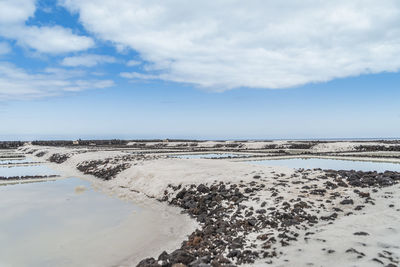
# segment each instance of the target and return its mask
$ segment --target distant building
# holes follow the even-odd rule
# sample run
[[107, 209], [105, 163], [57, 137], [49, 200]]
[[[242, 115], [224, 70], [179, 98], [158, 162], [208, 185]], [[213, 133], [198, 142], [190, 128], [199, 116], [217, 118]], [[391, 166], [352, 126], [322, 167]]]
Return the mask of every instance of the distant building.
[[79, 141], [78, 140], [74, 140], [76, 141], [73, 141], [73, 145], [79, 145]]

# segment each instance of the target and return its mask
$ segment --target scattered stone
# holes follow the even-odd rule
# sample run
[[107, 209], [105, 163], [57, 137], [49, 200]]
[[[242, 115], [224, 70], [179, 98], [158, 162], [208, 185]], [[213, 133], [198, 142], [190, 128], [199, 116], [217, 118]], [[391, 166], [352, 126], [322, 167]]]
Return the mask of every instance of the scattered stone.
[[366, 256], [365, 255], [363, 252], [360, 252], [353, 248], [349, 248], [351, 249], [346, 250], [346, 253], [353, 253], [358, 255], [357, 258], [361, 258]]
[[355, 202], [351, 199], [346, 199], [342, 201], [341, 200], [340, 204], [345, 205], [353, 205], [354, 203]]
[[369, 234], [365, 232], [355, 232], [354, 235], [363, 236], [368, 236]]

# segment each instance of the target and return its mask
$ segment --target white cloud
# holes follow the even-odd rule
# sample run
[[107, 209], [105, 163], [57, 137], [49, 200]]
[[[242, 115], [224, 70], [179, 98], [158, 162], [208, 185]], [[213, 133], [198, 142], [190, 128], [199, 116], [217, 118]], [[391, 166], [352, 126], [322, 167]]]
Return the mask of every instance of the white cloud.
[[[78, 12], [84, 27], [98, 37], [112, 42], [119, 48], [128, 47], [137, 51], [144, 60], [151, 63], [147, 68], [149, 74], [157, 78], [171, 81], [192, 83], [218, 90], [240, 87], [269, 88], [284, 88], [312, 82], [321, 82], [340, 77], [400, 70], [400, 0], [341, 0], [331, 1], [309, 0], [304, 1], [294, 0], [268, 1], [259, 0], [241, 1], [206, 0], [200, 1], [150, 0], [113, 1], [109, 0], [59, 0], [63, 5], [74, 12]], [[154, 75], [151, 71], [155, 71], [160, 75]]]
[[35, 9], [35, 0], [2, 0], [0, 3], [0, 36], [7, 38], [16, 40], [19, 45], [32, 48], [42, 53], [63, 53], [80, 51], [85, 50], [94, 46], [94, 42], [91, 38], [74, 34], [71, 29], [66, 28], [59, 26], [26, 26], [24, 22], [34, 15]]
[[156, 79], [160, 79], [160, 76], [158, 75], [144, 74], [136, 72], [123, 72], [119, 74], [121, 75], [120, 76], [124, 78], [133, 79], [142, 79], [147, 80]]
[[137, 66], [141, 64], [141, 62], [136, 60], [130, 60], [125, 64], [128, 66]]
[[35, 0], [0, 0], [0, 24], [15, 24], [22, 23], [34, 14], [35, 10]]
[[11, 50], [11, 49], [8, 43], [4, 42], [0, 42], [0, 55], [6, 54], [10, 52]]
[[90, 37], [74, 35], [71, 30], [59, 26], [45, 27], [29, 26], [31, 27], [16, 25], [18, 26], [9, 26], [5, 28], [0, 28], [0, 34], [8, 38], [17, 40], [18, 45], [32, 48], [41, 53], [50, 53], [54, 54], [59, 53], [75, 52], [85, 50], [94, 46], [94, 42]]
[[48, 96], [58, 95], [64, 92], [73, 91], [79, 91], [91, 89], [96, 89], [110, 87], [114, 85], [113, 81], [92, 79], [86, 78], [85, 72], [79, 71], [70, 71], [62, 69], [51, 68], [39, 73], [29, 73], [23, 69], [15, 67], [15, 66], [6, 62], [0, 62], [0, 100], [9, 99], [13, 99], [34, 98]]
[[68, 57], [64, 58], [61, 64], [65, 66], [74, 67], [79, 66], [92, 67], [99, 64], [108, 63], [115, 63], [116, 59], [113, 57], [104, 55], [100, 55], [88, 54], [89, 55], [84, 55]]

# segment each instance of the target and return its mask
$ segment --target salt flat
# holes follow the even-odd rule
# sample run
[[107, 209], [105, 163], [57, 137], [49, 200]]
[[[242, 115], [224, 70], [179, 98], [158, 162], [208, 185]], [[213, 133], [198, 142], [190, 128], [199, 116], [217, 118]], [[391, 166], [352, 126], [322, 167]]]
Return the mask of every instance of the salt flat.
[[[156, 149], [154, 153], [115, 149], [111, 150], [80, 148], [24, 147], [27, 152], [33, 151], [31, 158], [36, 159], [62, 161], [51, 163], [51, 167], [65, 174], [83, 177], [104, 193], [116, 196], [122, 199], [138, 201], [153, 198], [160, 200], [161, 207], [176, 206], [192, 217], [191, 226], [182, 235], [188, 236], [180, 249], [171, 247], [159, 242], [160, 250], [147, 253], [150, 258], [136, 256], [134, 247], [129, 262], [134, 265], [141, 261], [140, 266], [174, 262], [174, 258], [186, 258], [185, 264], [189, 264], [188, 259], [199, 264], [223, 262], [253, 266], [263, 266], [267, 263], [277, 266], [335, 266], [338, 262], [343, 266], [379, 266], [380, 262], [398, 265], [400, 254], [396, 241], [400, 239], [398, 226], [400, 210], [397, 205], [400, 193], [397, 181], [399, 174], [346, 171], [325, 171], [321, 169], [295, 169], [283, 166], [267, 166], [231, 159], [194, 159], [172, 158]], [[318, 154], [309, 156], [325, 158], [342, 156], [333, 153], [348, 151], [356, 152], [360, 142], [333, 142], [329, 144], [314, 144], [308, 149]], [[286, 154], [295, 153], [289, 148], [293, 143], [280, 141], [275, 144], [280, 150], [288, 146]], [[267, 146], [253, 141], [246, 150], [247, 154], [254, 150]], [[373, 154], [356, 155], [351, 159], [374, 160]], [[162, 247], [168, 252], [156, 263]], [[398, 162], [396, 158], [377, 158], [376, 160]], [[219, 143], [210, 141], [201, 145], [211, 147]], [[35, 157], [40, 152], [46, 152], [43, 157]], [[378, 145], [374, 142], [361, 145]], [[218, 147], [222, 154], [225, 148]], [[219, 225], [214, 230], [211, 225]], [[393, 145], [379, 144], [387, 147]], [[229, 153], [234, 153], [230, 147]]]

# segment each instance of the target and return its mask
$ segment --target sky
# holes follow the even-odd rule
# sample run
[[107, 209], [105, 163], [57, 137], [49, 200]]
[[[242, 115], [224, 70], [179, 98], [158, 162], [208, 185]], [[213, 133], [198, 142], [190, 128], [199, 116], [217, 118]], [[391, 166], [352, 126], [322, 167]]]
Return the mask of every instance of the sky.
[[287, 0], [275, 1], [205, 0], [201, 1], [155, 0], [0, 0], [0, 140], [73, 139], [99, 139], [108, 138], [138, 139], [147, 138], [234, 139], [380, 138], [400, 138], [400, 2], [396, 0], [355, 0], [351, 1]]

